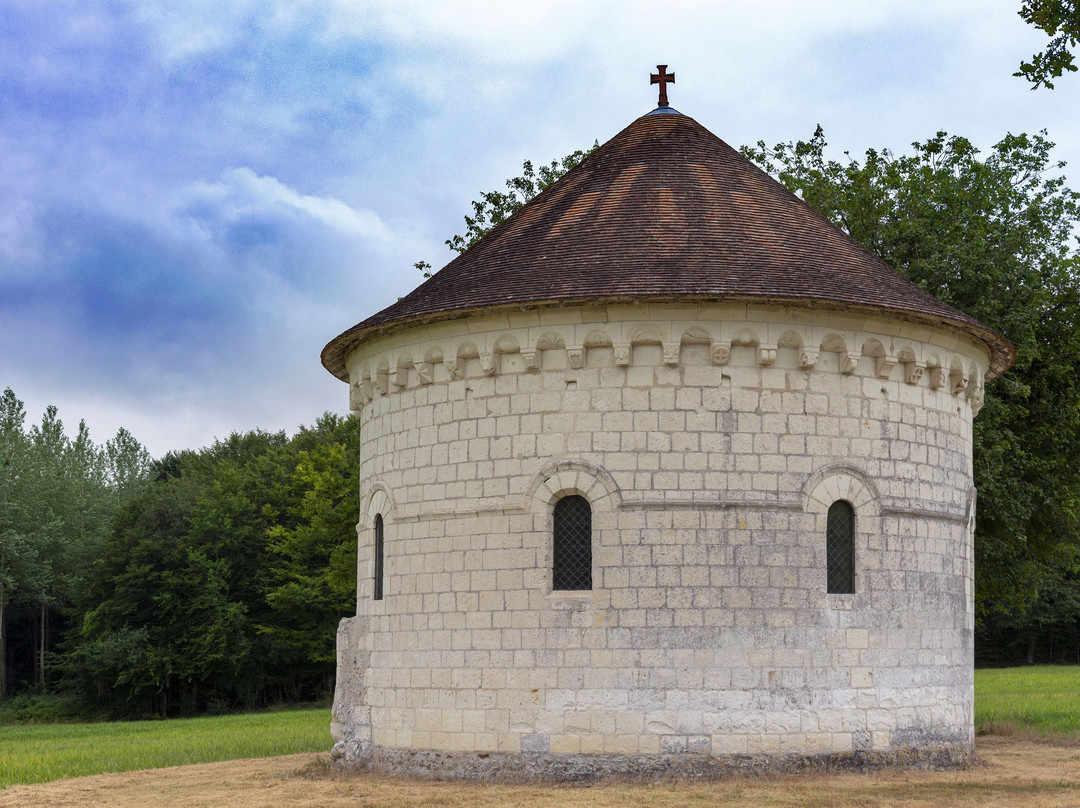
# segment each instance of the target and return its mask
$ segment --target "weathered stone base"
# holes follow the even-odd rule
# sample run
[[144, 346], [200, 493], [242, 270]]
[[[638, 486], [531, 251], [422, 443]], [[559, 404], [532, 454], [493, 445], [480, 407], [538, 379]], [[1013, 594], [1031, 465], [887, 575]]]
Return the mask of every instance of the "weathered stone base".
[[450, 752], [375, 747], [365, 759], [349, 759], [339, 744], [331, 755], [339, 767], [426, 779], [495, 782], [535, 782], [584, 783], [610, 779], [638, 781], [716, 779], [744, 776], [821, 772], [862, 772], [893, 768], [935, 770], [967, 768], [974, 763], [974, 749], [972, 745], [956, 744], [813, 755], [789, 754], [740, 755], [717, 757], [702, 754], [596, 755], [569, 755]]

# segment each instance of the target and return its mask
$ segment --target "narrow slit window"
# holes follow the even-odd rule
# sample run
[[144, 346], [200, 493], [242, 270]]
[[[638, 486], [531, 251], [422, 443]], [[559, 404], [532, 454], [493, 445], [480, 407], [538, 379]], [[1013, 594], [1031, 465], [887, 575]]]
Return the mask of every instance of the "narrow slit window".
[[854, 556], [855, 514], [851, 504], [839, 499], [830, 506], [827, 516], [826, 536], [827, 562], [827, 593], [845, 594], [854, 593]]
[[554, 508], [553, 553], [553, 590], [590, 590], [592, 586], [592, 559], [591, 508], [588, 501], [582, 496], [572, 495], [559, 499]]
[[373, 600], [383, 600], [384, 555], [384, 527], [382, 515], [380, 514], [375, 517], [374, 564], [374, 577]]

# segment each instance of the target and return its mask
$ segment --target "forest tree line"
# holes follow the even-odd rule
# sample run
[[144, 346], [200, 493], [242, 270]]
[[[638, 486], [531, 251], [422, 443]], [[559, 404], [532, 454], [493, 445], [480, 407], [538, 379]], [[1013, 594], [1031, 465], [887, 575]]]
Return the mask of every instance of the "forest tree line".
[[0, 399], [0, 701], [21, 694], [67, 693], [86, 714], [118, 717], [191, 714], [324, 699], [333, 689], [336, 622], [355, 610], [358, 435], [356, 420], [328, 414], [291, 437], [259, 431], [235, 434], [197, 451], [172, 452], [155, 461], [125, 429], [101, 446], [93, 444], [83, 423], [69, 436], [55, 408], [49, 407], [39, 423], [28, 424], [24, 406], [10, 388]]

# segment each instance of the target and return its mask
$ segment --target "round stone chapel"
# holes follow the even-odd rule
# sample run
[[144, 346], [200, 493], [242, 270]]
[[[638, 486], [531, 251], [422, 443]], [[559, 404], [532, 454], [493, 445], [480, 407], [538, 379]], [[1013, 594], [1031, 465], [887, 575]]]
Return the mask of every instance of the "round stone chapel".
[[361, 425], [357, 613], [339, 627], [333, 757], [344, 765], [431, 776], [556, 780], [890, 765], [956, 766], [973, 758], [973, 543], [972, 420], [983, 402], [984, 384], [1012, 365], [1014, 349], [996, 333], [913, 285], [691, 118], [665, 105], [639, 118], [412, 293], [334, 338], [322, 352], [323, 365], [347, 384]]

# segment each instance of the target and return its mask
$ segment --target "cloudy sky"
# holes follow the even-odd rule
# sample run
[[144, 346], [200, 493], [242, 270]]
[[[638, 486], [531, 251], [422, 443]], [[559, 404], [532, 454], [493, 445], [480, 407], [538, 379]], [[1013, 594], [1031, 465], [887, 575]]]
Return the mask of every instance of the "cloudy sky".
[[1021, 0], [834, 0], [525, 2], [326, 0], [312, 1], [0, 0], [0, 388], [11, 386], [35, 421], [53, 403], [71, 432], [83, 417], [99, 444], [124, 425], [157, 456], [255, 427], [292, 432], [327, 410], [347, 411], [347, 387], [321, 368], [318, 352], [333, 336], [402, 296], [422, 279], [412, 265], [423, 258], [439, 268], [452, 258], [443, 241], [459, 231], [470, 200], [519, 172], [523, 158], [545, 161], [609, 138], [657, 103], [648, 76], [662, 62], [677, 74], [670, 102], [734, 146], [807, 138], [820, 122], [835, 153], [887, 146], [899, 152], [943, 129], [988, 148], [1007, 132], [1047, 130], [1074, 188], [1080, 179], [1080, 74], [1065, 76], [1054, 91], [1035, 91], [1011, 73], [1047, 39], [1016, 16]]

